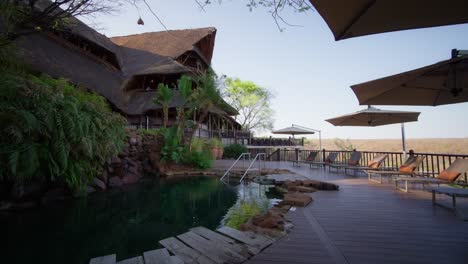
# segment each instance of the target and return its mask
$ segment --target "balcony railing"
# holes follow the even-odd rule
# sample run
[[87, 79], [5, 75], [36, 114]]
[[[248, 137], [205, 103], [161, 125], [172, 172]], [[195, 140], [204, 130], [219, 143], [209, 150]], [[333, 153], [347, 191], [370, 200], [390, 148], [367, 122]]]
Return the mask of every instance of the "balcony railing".
[[[347, 164], [349, 158], [350, 158], [352, 151], [330, 150], [311, 150], [297, 149], [275, 148], [267, 148], [263, 149], [251, 149], [250, 151], [253, 156], [258, 152], [267, 152], [267, 160], [276, 161], [305, 160], [311, 152], [320, 152], [316, 160], [321, 161], [325, 160], [330, 152], [338, 152], [338, 156], [335, 163], [342, 164]], [[447, 169], [457, 158], [468, 159], [468, 155], [462, 154], [450, 154], [428, 153], [419, 153], [415, 152], [414, 155], [420, 156], [424, 156], [425, 158], [417, 170], [418, 175], [430, 177], [436, 177], [442, 171]], [[399, 168], [405, 161], [404, 154], [401, 152], [386, 152], [364, 151], [360, 151], [362, 155], [360, 162], [361, 165], [365, 165], [377, 155], [383, 154], [387, 154], [388, 158], [383, 162], [382, 166], [390, 168]], [[467, 183], [468, 181], [468, 172], [458, 179]]]
[[292, 146], [290, 147], [299, 146], [304, 146], [304, 139], [302, 138], [298, 139], [292, 138], [273, 138], [269, 137], [271, 138], [252, 138], [249, 143], [250, 146]]

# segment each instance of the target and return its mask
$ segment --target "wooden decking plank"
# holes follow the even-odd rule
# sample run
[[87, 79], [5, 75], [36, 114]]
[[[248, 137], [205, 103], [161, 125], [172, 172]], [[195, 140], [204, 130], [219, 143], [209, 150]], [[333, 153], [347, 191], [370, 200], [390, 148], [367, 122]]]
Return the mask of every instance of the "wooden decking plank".
[[182, 242], [177, 239], [173, 237], [169, 237], [158, 242], [173, 254], [181, 259], [184, 263], [193, 264], [214, 264], [214, 262], [197, 251], [189, 247]]
[[220, 245], [228, 247], [232, 249], [241, 255], [248, 258], [252, 255], [258, 254], [259, 250], [249, 245], [245, 244], [239, 244], [234, 240], [230, 238], [219, 233], [213, 231], [204, 227], [195, 227], [190, 230], [195, 233]]
[[246, 260], [246, 258], [232, 250], [226, 247], [220, 246], [213, 241], [208, 240], [205, 238], [196, 234], [196, 233], [189, 231], [176, 237], [178, 238], [191, 247], [217, 263], [238, 263], [242, 262]]
[[114, 254], [110, 255], [108, 255], [94, 258], [90, 260], [89, 264], [115, 264], [116, 262], [116, 255]]
[[136, 257], [124, 260], [117, 262], [117, 264], [145, 264], [142, 256], [138, 256]]
[[217, 230], [217, 231], [232, 238], [236, 240], [257, 248], [261, 250], [269, 245], [273, 243], [273, 241], [271, 238], [250, 232], [242, 232], [232, 228], [228, 227], [222, 227], [218, 229]]
[[170, 256], [170, 255], [167, 249], [163, 248], [164, 249], [159, 249], [145, 252], [143, 253], [144, 263], [147, 264], [180, 264], [184, 262], [179, 258], [174, 256]]

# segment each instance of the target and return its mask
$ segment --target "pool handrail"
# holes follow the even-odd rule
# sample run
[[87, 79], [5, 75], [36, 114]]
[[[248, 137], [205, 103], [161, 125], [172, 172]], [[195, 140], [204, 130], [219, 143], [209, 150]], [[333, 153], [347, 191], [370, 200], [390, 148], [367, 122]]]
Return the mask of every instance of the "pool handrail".
[[[264, 158], [265, 156], [264, 161], [266, 157], [266, 153], [258, 153], [252, 161], [247, 169], [244, 173], [239, 182], [242, 183], [242, 182], [244, 178], [247, 174], [251, 168], [260, 156], [264, 156]], [[260, 167], [259, 168], [260, 170]]]
[[248, 153], [242, 153], [231, 166], [224, 174], [220, 179], [221, 182], [229, 173], [233, 167], [237, 164], [240, 159], [244, 157], [244, 161], [245, 160], [245, 156], [248, 156], [250, 161], [251, 154], [247, 152]]

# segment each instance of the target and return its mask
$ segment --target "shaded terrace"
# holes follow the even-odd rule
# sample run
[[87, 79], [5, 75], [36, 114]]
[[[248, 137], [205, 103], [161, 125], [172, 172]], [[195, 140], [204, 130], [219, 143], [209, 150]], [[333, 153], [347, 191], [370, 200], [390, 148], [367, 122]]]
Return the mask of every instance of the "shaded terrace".
[[[245, 263], [259, 264], [264, 263], [468, 263], [468, 222], [462, 220], [446, 209], [431, 206], [431, 193], [412, 189], [410, 193], [395, 191], [392, 184], [381, 184], [369, 183], [365, 176], [346, 176], [342, 173], [331, 173], [323, 169], [311, 169], [307, 166], [295, 167], [289, 162], [266, 162], [266, 167], [288, 169], [309, 178], [335, 183], [340, 186], [340, 191], [319, 191], [311, 194], [314, 200], [309, 206], [287, 213], [296, 227], [288, 235]], [[468, 214], [468, 199], [458, 198], [459, 209]], [[217, 161], [216, 167], [221, 168], [228, 167], [233, 161]], [[451, 200], [443, 195], [439, 195], [438, 199], [448, 204]]]

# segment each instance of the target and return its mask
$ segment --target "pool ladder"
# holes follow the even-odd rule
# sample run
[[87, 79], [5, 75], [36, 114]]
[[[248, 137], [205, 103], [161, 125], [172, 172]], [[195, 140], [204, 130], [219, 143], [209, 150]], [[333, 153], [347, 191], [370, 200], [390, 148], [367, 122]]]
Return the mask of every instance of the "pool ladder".
[[[246, 175], [247, 175], [249, 171], [253, 171], [258, 170], [260, 173], [261, 168], [261, 164], [262, 163], [258, 162], [258, 169], [253, 167], [256, 162], [260, 160], [259, 157], [264, 157], [263, 160], [263, 168], [265, 168], [266, 153], [258, 153], [250, 163], [248, 167], [242, 176], [239, 182], [241, 184], [243, 180]], [[241, 159], [243, 159], [244, 164], [247, 156], [249, 161], [250, 161], [251, 154], [249, 153], [242, 153], [237, 159], [231, 166], [224, 174], [220, 179], [222, 181], [227, 175], [228, 179], [228, 183], [229, 181], [229, 174], [230, 172]]]

